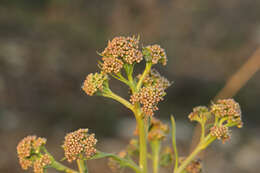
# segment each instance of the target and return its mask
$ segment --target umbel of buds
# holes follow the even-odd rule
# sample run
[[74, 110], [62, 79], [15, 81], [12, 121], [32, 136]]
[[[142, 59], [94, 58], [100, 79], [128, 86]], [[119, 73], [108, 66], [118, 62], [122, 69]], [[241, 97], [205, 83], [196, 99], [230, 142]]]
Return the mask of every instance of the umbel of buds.
[[45, 167], [52, 163], [51, 162], [50, 157], [42, 152], [42, 147], [46, 144], [46, 140], [47, 139], [34, 136], [27, 136], [20, 141], [17, 146], [17, 152], [20, 164], [22, 168], [22, 169], [26, 170], [30, 167], [34, 167], [34, 172], [37, 173], [43, 173]]
[[105, 74], [99, 73], [94, 73], [96, 74], [90, 73], [86, 78], [86, 79], [83, 84], [82, 88], [86, 93], [87, 94], [91, 96], [98, 92], [102, 92], [105, 86], [105, 82], [107, 82], [108, 78]]
[[88, 134], [88, 129], [79, 129], [79, 130], [69, 133], [65, 136], [65, 140], [63, 146], [64, 152], [65, 150], [65, 155], [66, 159], [70, 162], [77, 159], [84, 158], [88, 159], [92, 156], [96, 154], [96, 151], [95, 146], [97, 142], [97, 139], [96, 139], [94, 134]]
[[211, 108], [211, 112], [217, 117], [226, 119], [227, 123], [231, 125], [235, 125], [240, 128], [243, 126], [241, 115], [241, 111], [240, 107], [238, 103], [233, 100], [235, 99], [221, 99], [223, 100], [219, 100], [214, 104], [212, 104]]

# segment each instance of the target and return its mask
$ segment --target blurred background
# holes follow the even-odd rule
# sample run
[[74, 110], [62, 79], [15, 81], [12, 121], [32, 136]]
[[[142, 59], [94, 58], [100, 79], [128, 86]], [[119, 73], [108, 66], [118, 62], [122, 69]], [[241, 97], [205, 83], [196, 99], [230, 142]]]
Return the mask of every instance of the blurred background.
[[[166, 68], [156, 67], [161, 73], [174, 83], [168, 90], [168, 94], [160, 104], [155, 116], [167, 122], [170, 114], [174, 114], [177, 121], [177, 139], [181, 155], [186, 155], [189, 151], [195, 124], [189, 122], [187, 116], [195, 105], [208, 105], [231, 77], [235, 73], [246, 63], [258, 48], [260, 41], [260, 0], [220, 0], [216, 1], [202, 0], [191, 1], [187, 0], [113, 0], [107, 1], [97, 0], [93, 1], [83, 0], [72, 1], [66, 0], [0, 0], [0, 7], [0, 172], [11, 173], [23, 172], [19, 166], [16, 154], [16, 145], [24, 136], [32, 134], [48, 138], [47, 147], [58, 159], [63, 157], [63, 152], [60, 146], [66, 133], [81, 128], [88, 128], [95, 133], [99, 141], [98, 149], [109, 152], [117, 152], [123, 149], [130, 139], [134, 128], [134, 118], [131, 112], [116, 102], [100, 97], [92, 97], [85, 95], [81, 89], [82, 83], [88, 73], [98, 71], [97, 62], [100, 58], [97, 54], [105, 48], [107, 41], [115, 36], [140, 34], [142, 45], [158, 43], [166, 50], [169, 60]], [[240, 103], [243, 114], [244, 128], [238, 130], [234, 128], [231, 141], [224, 144], [217, 142], [207, 150], [203, 164], [204, 173], [254, 173], [259, 171], [260, 155], [259, 123], [260, 105], [260, 72], [256, 70], [260, 68], [260, 54], [253, 63], [254, 67], [247, 66], [238, 78], [249, 75], [244, 72], [257, 72], [249, 74], [250, 79], [233, 97]], [[110, 172], [104, 159], [96, 162], [89, 162], [90, 173], [106, 173]], [[124, 97], [128, 98], [127, 89], [118, 83], [114, 83], [112, 89]], [[160, 172], [170, 172], [168, 168]]]

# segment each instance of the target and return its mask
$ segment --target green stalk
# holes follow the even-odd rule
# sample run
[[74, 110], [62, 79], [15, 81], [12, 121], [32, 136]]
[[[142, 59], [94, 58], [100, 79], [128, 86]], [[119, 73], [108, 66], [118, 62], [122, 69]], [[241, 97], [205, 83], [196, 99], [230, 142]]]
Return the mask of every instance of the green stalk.
[[173, 172], [176, 173], [182, 173], [188, 164], [193, 160], [194, 160], [195, 156], [200, 152], [206, 148], [207, 148], [207, 146], [211, 144], [216, 138], [217, 137], [214, 137], [209, 134], [207, 137], [205, 137], [203, 141], [199, 143], [197, 147], [194, 150], [184, 161], [178, 168], [178, 169]]
[[78, 172], [60, 163], [55, 160], [53, 156], [49, 153], [45, 147], [42, 148], [42, 149], [50, 158], [51, 162], [50, 167], [51, 167], [59, 171], [65, 172], [66, 173], [78, 173]]
[[178, 158], [178, 152], [176, 142], [176, 125], [175, 121], [174, 116], [171, 116], [172, 131], [172, 142], [175, 158], [175, 162], [174, 171], [177, 170], [179, 161]]
[[146, 134], [146, 130], [144, 122], [141, 116], [139, 115], [140, 116], [136, 116], [137, 124], [138, 125], [139, 139], [140, 146], [139, 146], [140, 151], [139, 160], [139, 166], [141, 170], [142, 173], [147, 173], [147, 145]]
[[78, 167], [80, 173], [88, 173], [87, 166], [86, 167], [86, 162], [82, 159], [77, 159], [77, 163]]
[[146, 65], [145, 69], [138, 82], [136, 88], [137, 91], [139, 91], [142, 86], [143, 81], [145, 77], [149, 74], [150, 70], [151, 70], [152, 64], [153, 63], [150, 62], [146, 63]]
[[69, 168], [66, 166], [65, 166], [62, 164], [54, 160], [52, 160], [52, 162], [50, 166], [51, 167], [57, 170], [57, 171], [61, 171], [67, 173], [78, 173], [78, 172], [74, 170]]
[[200, 144], [199, 146], [195, 148], [195, 149], [185, 160], [178, 168], [174, 173], [182, 173], [186, 167], [194, 158], [202, 149], [200, 148]]
[[151, 142], [152, 155], [153, 165], [153, 173], [158, 173], [159, 169], [159, 157], [161, 146], [161, 141], [157, 140], [155, 140]]
[[123, 98], [114, 93], [110, 90], [104, 94], [102, 95], [105, 97], [111, 98], [119, 102], [131, 110], [133, 110], [133, 105], [129, 102]]

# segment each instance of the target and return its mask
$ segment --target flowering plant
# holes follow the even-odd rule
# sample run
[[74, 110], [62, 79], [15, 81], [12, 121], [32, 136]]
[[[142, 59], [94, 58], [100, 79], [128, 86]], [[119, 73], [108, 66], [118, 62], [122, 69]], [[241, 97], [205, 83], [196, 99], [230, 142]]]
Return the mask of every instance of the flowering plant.
[[[176, 131], [175, 121], [173, 116], [171, 116], [171, 130], [172, 146], [167, 146], [163, 148], [161, 144], [169, 133], [170, 127], [154, 117], [154, 113], [158, 110], [158, 104], [166, 94], [166, 89], [172, 84], [166, 78], [162, 76], [153, 67], [157, 64], [167, 65], [167, 57], [164, 49], [157, 45], [150, 45], [139, 49], [139, 37], [115, 37], [100, 54], [103, 58], [99, 63], [100, 72], [88, 74], [84, 82], [82, 88], [87, 95], [91, 96], [95, 95], [110, 98], [119, 102], [132, 111], [136, 120], [136, 129], [134, 134], [138, 137], [131, 140], [125, 150], [121, 151], [117, 154], [105, 153], [97, 150], [95, 146], [97, 142], [94, 134], [89, 134], [87, 129], [80, 129], [66, 135], [62, 146], [65, 153], [65, 159], [69, 162], [76, 161], [78, 166], [77, 171], [67, 167], [55, 160], [53, 156], [46, 149], [46, 139], [33, 136], [28, 136], [21, 140], [17, 147], [18, 158], [22, 169], [26, 170], [30, 167], [33, 167], [35, 173], [44, 173], [48, 167], [54, 168], [59, 171], [70, 173], [88, 173], [87, 161], [109, 157], [108, 164], [114, 172], [124, 167], [128, 167], [137, 173], [146, 173], [151, 172], [148, 168], [148, 161], [151, 160], [153, 173], [158, 173], [161, 166], [173, 166], [173, 173], [197, 173], [201, 172], [201, 166], [200, 161], [196, 159], [196, 155], [208, 147], [211, 143], [217, 139], [222, 140], [223, 143], [230, 139], [230, 127], [236, 126], [242, 128], [241, 112], [239, 104], [232, 99], [227, 99], [219, 100], [208, 107], [204, 106], [195, 107], [188, 117], [192, 121], [199, 123], [201, 127], [201, 135], [200, 140], [193, 152], [185, 158], [179, 158], [178, 153], [175, 135]], [[128, 86], [130, 90], [130, 95], [129, 99], [123, 98], [112, 91], [109, 86], [109, 81], [113, 78], [119, 80]], [[135, 76], [133, 67], [145, 59], [146, 63], [143, 73]], [[133, 159], [134, 157], [139, 157], [138, 164]]]

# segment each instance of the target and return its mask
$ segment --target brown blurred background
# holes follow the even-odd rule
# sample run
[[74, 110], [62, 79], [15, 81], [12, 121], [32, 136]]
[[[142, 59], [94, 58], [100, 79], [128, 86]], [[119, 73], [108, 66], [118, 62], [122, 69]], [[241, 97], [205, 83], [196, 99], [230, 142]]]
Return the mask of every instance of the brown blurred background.
[[[49, 138], [47, 146], [50, 151], [56, 154], [57, 158], [63, 158], [63, 153], [60, 147], [65, 134], [79, 128], [90, 128], [96, 135], [99, 140], [98, 148], [108, 152], [118, 152], [127, 144], [134, 126], [134, 119], [130, 112], [118, 103], [99, 97], [90, 97], [85, 95], [80, 88], [85, 77], [88, 73], [98, 71], [97, 60], [101, 58], [95, 52], [101, 52], [107, 44], [107, 40], [120, 35], [126, 35], [140, 34], [143, 45], [157, 43], [166, 49], [169, 60], [166, 68], [158, 67], [156, 68], [175, 84], [170, 88], [164, 102], [160, 103], [160, 109], [155, 116], [168, 122], [170, 114], [175, 114], [177, 121], [177, 138], [179, 146], [182, 146], [181, 155], [187, 154], [191, 142], [192, 134], [195, 125], [188, 122], [187, 115], [196, 105], [207, 105], [224, 86], [226, 82], [243, 64], [247, 62], [258, 47], [260, 42], [260, 0], [220, 0], [216, 1], [202, 0], [130, 0], [97, 0], [93, 1], [83, 0], [0, 0], [0, 173], [14, 173], [23, 172], [19, 166], [16, 156], [16, 144], [23, 137], [30, 134], [35, 134]], [[233, 131], [232, 140], [224, 145], [217, 141], [206, 153], [203, 167], [205, 173], [257, 173], [260, 168], [260, 140], [259, 136], [260, 110], [260, 72], [256, 72], [234, 97], [241, 105], [245, 125], [243, 129]], [[109, 173], [105, 160], [89, 163], [90, 172], [97, 173]], [[111, 87], [118, 93], [127, 98], [127, 89], [116, 83]], [[160, 172], [171, 172], [166, 169]]]

